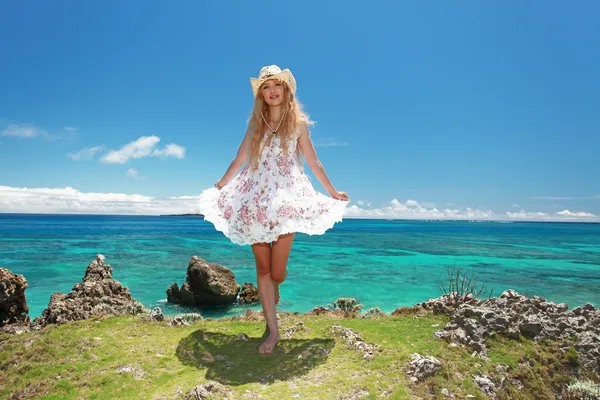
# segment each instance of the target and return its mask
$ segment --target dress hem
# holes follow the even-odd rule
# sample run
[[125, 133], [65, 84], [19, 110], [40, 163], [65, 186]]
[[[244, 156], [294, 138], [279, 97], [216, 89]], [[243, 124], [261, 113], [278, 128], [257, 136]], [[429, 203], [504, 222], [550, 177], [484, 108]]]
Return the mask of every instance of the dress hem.
[[279, 227], [268, 232], [262, 232], [259, 236], [246, 233], [237, 236], [235, 229], [233, 232], [228, 221], [216, 205], [218, 190], [215, 188], [211, 188], [203, 193], [203, 217], [205, 221], [212, 223], [217, 231], [221, 232], [232, 242], [241, 246], [259, 243], [270, 243], [277, 240], [280, 235], [284, 235], [290, 233], [304, 233], [310, 236], [317, 235], [322, 235], [337, 223], [342, 222], [344, 210], [349, 202], [335, 199], [330, 199], [333, 203], [331, 209], [327, 212], [314, 219], [286, 219], [282, 221]]

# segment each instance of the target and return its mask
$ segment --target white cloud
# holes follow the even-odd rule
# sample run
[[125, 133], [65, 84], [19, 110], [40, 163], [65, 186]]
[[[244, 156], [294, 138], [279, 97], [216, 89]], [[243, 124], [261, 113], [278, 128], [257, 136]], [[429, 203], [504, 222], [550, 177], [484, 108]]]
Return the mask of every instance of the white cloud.
[[355, 205], [348, 206], [346, 216], [360, 218], [375, 218], [398, 219], [493, 219], [495, 215], [491, 210], [475, 210], [468, 208], [462, 210], [454, 209], [448, 209], [440, 210], [434, 206], [433, 207], [424, 205], [429, 203], [420, 203], [415, 200], [408, 200], [403, 203], [396, 199], [389, 201], [389, 205], [380, 208], [372, 209], [365, 209]]
[[127, 144], [118, 150], [112, 150], [102, 158], [102, 161], [108, 163], [124, 163], [131, 158], [141, 158], [150, 155], [156, 145], [160, 140], [160, 138], [156, 136], [142, 136], [136, 140]]
[[[139, 194], [81, 192], [71, 187], [59, 188], [24, 188], [0, 186], [0, 212], [29, 213], [63, 213], [86, 214], [134, 214], [147, 215], [197, 213], [198, 195], [191, 195], [162, 198], [147, 196]], [[352, 218], [411, 219], [430, 220], [489, 220], [512, 221], [565, 221], [600, 222], [600, 217], [587, 212], [574, 212], [567, 210], [554, 213], [520, 211], [513, 213], [496, 214], [488, 209], [460, 208], [462, 209], [428, 207], [414, 200], [409, 200], [404, 202], [394, 199], [380, 208], [368, 209], [352, 204], [347, 207], [345, 217]], [[129, 169], [128, 174], [140, 175], [135, 169]]]
[[103, 146], [97, 146], [89, 148], [85, 148], [75, 153], [68, 153], [67, 156], [76, 161], [85, 160], [92, 160], [97, 152], [103, 151], [106, 148]]
[[550, 216], [551, 215], [541, 212], [527, 212], [523, 210], [514, 213], [510, 212], [506, 212], [506, 214], [509, 219], [520, 220], [547, 220]]
[[127, 170], [127, 175], [133, 177], [133, 178], [139, 180], [143, 180], [147, 178], [144, 176], [140, 176], [137, 170], [133, 168], [131, 168]]
[[34, 125], [30, 124], [9, 124], [5, 129], [0, 132], [0, 136], [7, 136], [23, 138], [30, 138], [35, 137], [40, 135], [48, 137], [50, 136], [45, 130]]
[[27, 213], [62, 213], [85, 214], [136, 214], [147, 215], [193, 213], [197, 213], [198, 196], [188, 196], [164, 198], [160, 198], [136, 194], [110, 193], [87, 193], [81, 192], [71, 187], [59, 188], [24, 188], [0, 186], [0, 212]]
[[77, 132], [78, 130], [78, 128], [74, 127], [67, 126], [63, 127], [64, 130], [68, 132]]
[[516, 208], [520, 208], [520, 205], [518, 204], [513, 204], [512, 207]]
[[563, 210], [563, 211], [556, 213], [558, 214], [565, 217], [577, 217], [575, 218], [584, 217], [596, 217], [593, 214], [584, 212], [572, 212], [568, 210]]
[[164, 149], [158, 150], [160, 149], [155, 149], [151, 155], [153, 156], [166, 157], [170, 157], [168, 156], [174, 157], [180, 159], [184, 158], [185, 152], [185, 148], [181, 146], [174, 144], [168, 144]]
[[160, 142], [160, 138], [156, 136], [142, 136], [136, 140], [127, 144], [118, 150], [112, 150], [101, 159], [102, 162], [109, 163], [116, 163], [123, 164], [130, 159], [134, 159], [152, 156], [183, 158], [185, 153], [185, 148], [175, 144], [169, 144], [163, 149], [155, 149], [156, 145]]
[[373, 209], [366, 209], [357, 205], [348, 205], [345, 216], [355, 218], [411, 219], [436, 220], [504, 220], [549, 221], [579, 221], [600, 222], [600, 217], [590, 213], [582, 212], [575, 213], [567, 210], [549, 214], [541, 212], [527, 212], [523, 210], [515, 213], [508, 212], [504, 214], [496, 214], [492, 210], [483, 208], [474, 209], [469, 207], [465, 208], [451, 208], [439, 209], [430, 203], [420, 203], [414, 200], [408, 200], [403, 203], [394, 198], [385, 206]]
[[542, 212], [527, 212], [522, 210], [517, 213], [506, 212], [509, 219], [516, 220], [545, 221], [570, 221], [593, 222], [600, 222], [600, 217], [590, 213], [584, 212], [573, 212], [566, 210], [550, 214]]
[[49, 140], [53, 140], [71, 138], [75, 137], [77, 134], [77, 128], [64, 127], [64, 133], [58, 135], [52, 134], [40, 127], [30, 123], [10, 123], [5, 129], [0, 132], [0, 136], [8, 136], [22, 138], [32, 138], [41, 136]]
[[346, 142], [338, 142], [337, 140], [333, 139], [325, 139], [321, 140], [318, 140], [314, 142], [314, 146], [317, 147], [332, 147], [346, 146], [350, 145]]

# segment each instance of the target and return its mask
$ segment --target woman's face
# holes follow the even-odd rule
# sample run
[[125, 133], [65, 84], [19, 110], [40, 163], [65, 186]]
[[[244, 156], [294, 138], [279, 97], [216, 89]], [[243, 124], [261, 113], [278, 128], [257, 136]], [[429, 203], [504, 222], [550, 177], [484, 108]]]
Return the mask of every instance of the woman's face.
[[281, 81], [273, 80], [266, 80], [261, 86], [261, 91], [266, 103], [270, 106], [277, 106], [283, 103], [285, 88], [284, 90], [284, 85]]

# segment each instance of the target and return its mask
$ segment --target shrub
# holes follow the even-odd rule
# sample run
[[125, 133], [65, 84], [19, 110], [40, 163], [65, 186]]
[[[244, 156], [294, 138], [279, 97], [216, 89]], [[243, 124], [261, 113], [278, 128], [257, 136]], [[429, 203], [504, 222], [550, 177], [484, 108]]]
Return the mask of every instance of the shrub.
[[178, 318], [180, 318], [187, 323], [192, 323], [199, 320], [203, 320], [203, 316], [199, 313], [181, 313], [183, 314], [178, 314], [173, 317], [173, 319]]
[[[480, 284], [476, 276], [470, 276], [459, 269], [447, 269], [447, 273], [445, 285], [444, 284], [440, 285], [440, 289], [449, 300], [447, 304], [449, 306], [457, 306], [461, 304], [468, 304], [474, 302], [481, 295], [486, 293], [487, 289], [485, 284]], [[489, 296], [490, 298], [494, 290], [491, 290]]]
[[385, 317], [388, 315], [382, 311], [379, 307], [374, 307], [365, 312], [361, 317], [362, 318], [372, 318]]
[[596, 400], [600, 399], [600, 385], [595, 384], [590, 381], [575, 381], [575, 382], [567, 386], [567, 392], [570, 399], [592, 400]]
[[579, 364], [578, 357], [578, 353], [573, 346], [569, 347], [565, 354], [569, 364], [573, 367], [577, 367]]
[[150, 310], [145, 307], [141, 302], [135, 299], [128, 305], [126, 310], [127, 314], [131, 314], [135, 315], [140, 314], [150, 313]]
[[347, 313], [354, 314], [358, 314], [362, 310], [363, 304], [358, 303], [357, 299], [351, 298], [338, 298], [333, 304], [333, 309], [338, 308]]

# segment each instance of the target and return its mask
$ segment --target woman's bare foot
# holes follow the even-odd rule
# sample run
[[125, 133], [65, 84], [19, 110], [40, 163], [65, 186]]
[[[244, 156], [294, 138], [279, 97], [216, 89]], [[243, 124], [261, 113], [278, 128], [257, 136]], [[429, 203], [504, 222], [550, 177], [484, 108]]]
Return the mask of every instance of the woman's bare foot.
[[281, 340], [279, 335], [275, 335], [269, 335], [269, 337], [260, 345], [259, 349], [259, 353], [264, 354], [270, 354], [273, 350], [277, 343]]

